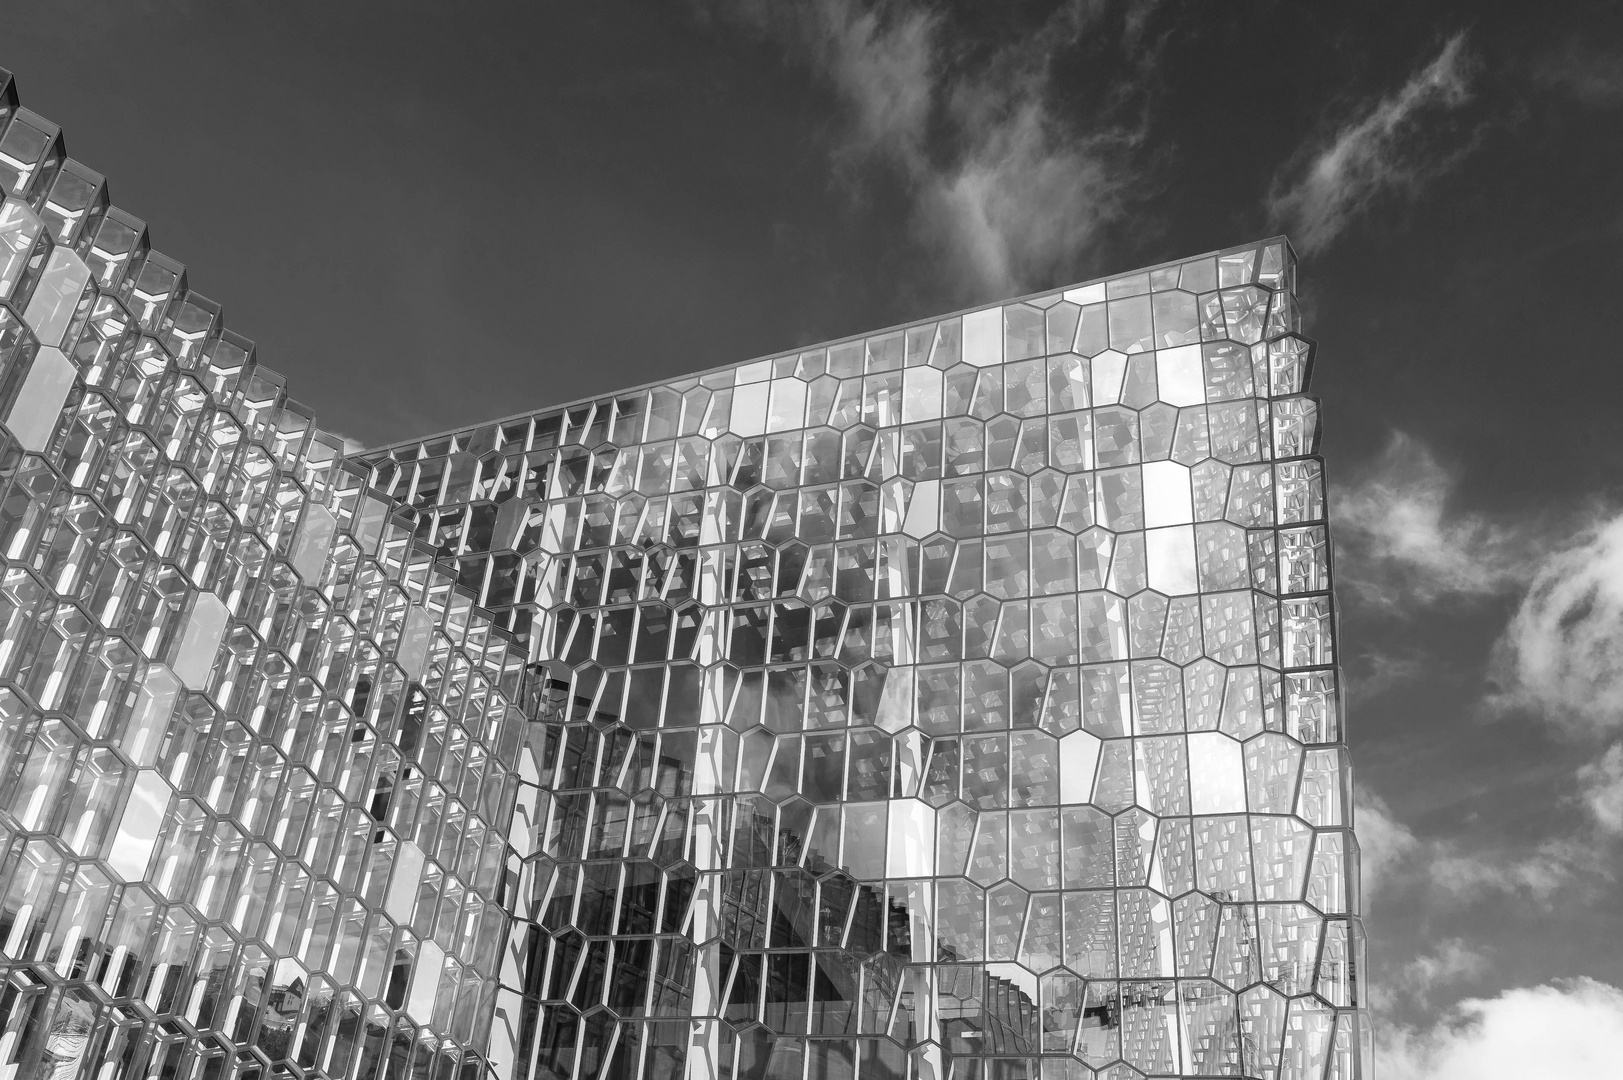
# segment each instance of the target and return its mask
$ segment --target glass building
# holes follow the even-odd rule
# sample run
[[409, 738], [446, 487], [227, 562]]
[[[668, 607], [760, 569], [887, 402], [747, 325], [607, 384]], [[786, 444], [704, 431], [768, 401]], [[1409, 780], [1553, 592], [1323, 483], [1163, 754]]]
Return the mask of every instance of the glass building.
[[1290, 246], [1280, 238], [347, 457], [166, 255], [0, 74], [0, 990], [0, 1079], [327, 1078], [334, 1080], [1133, 1080], [1194, 1076], [1348, 1080], [1369, 1077], [1357, 863], [1336, 656], [1323, 474]]

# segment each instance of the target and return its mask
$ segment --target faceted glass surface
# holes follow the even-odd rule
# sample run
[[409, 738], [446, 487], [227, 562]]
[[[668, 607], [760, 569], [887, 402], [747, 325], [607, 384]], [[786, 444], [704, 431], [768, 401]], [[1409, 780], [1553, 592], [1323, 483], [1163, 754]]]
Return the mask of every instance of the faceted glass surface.
[[512, 1057], [539, 1077], [920, 1077], [1359, 1076], [1362, 940], [1334, 648], [1322, 474], [1289, 246], [1274, 240], [1125, 276], [368, 453], [378, 486], [419, 511], [419, 537], [458, 564], [458, 580], [529, 646], [536, 789], [525, 788], [512, 841], [524, 861], [512, 955], [522, 993], [502, 992]]
[[0, 76], [0, 1075], [126, 1077], [1083, 1080], [1208, 1076], [1351, 1078], [1368, 1076], [1356, 859], [1337, 669], [1325, 496], [1290, 247], [1278, 239], [345, 458], [168, 257]]
[[184, 268], [149, 248], [143, 223], [109, 206], [102, 178], [64, 157], [56, 128], [16, 107], [9, 76], [0, 71], [0, 727], [0, 1076], [120, 1078], [482, 1076], [516, 869], [508, 844], [526, 719], [518, 708], [524, 648], [490, 621], [389, 500], [369, 490], [367, 469], [340, 460], [341, 441], [321, 433], [244, 340], [221, 327], [218, 306], [188, 289]]

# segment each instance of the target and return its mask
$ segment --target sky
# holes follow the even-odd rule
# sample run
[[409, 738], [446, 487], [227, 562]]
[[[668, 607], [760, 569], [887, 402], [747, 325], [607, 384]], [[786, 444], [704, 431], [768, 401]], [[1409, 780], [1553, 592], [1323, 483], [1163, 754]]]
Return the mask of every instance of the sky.
[[1612, 1076], [1623, 1050], [1623, 486], [1616, 313], [1623, 309], [1623, 14], [1617, 4], [1056, 2], [597, 0], [591, 4], [10, 0], [0, 24], [0, 64], [15, 73], [24, 104], [63, 126], [70, 154], [108, 175], [116, 204], [150, 222], [154, 247], [189, 265], [191, 287], [214, 299], [328, 429], [373, 446], [1285, 232], [1299, 250], [1306, 331], [1319, 342], [1313, 387], [1323, 402], [1375, 1013], [1382, 1080]]

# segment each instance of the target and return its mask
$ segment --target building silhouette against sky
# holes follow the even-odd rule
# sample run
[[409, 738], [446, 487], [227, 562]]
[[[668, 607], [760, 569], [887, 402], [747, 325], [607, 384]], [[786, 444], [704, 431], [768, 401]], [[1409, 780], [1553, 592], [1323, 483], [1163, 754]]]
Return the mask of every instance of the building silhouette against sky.
[[0, 78], [0, 904], [0, 1077], [183, 1077], [1070, 1080], [1205, 1076], [1350, 1080], [1368, 1075], [1356, 858], [1336, 661], [1323, 475], [1290, 247], [1280, 238], [347, 457], [168, 257]]

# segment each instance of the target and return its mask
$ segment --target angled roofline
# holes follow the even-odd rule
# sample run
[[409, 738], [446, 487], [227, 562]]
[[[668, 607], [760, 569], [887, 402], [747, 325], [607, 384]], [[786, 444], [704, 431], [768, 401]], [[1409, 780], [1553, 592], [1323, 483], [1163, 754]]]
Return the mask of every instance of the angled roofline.
[[921, 316], [883, 327], [771, 352], [690, 372], [584, 396], [559, 403], [549, 404], [469, 425], [464, 425], [362, 449], [354, 453], [343, 455], [346, 460], [370, 461], [401, 448], [488, 427], [573, 409], [609, 398], [619, 397], [667, 385], [676, 381], [701, 378], [711, 374], [796, 353], [826, 348], [906, 329], [924, 322], [947, 320], [976, 312], [1053, 296], [1059, 293], [1109, 282], [1126, 276], [1150, 272], [1210, 257], [1215, 257], [1264, 246], [1275, 241], [1282, 242], [1295, 260], [1296, 254], [1286, 233], [1276, 233], [1246, 242], [1100, 276], [1074, 283], [1040, 290], [938, 314]]

